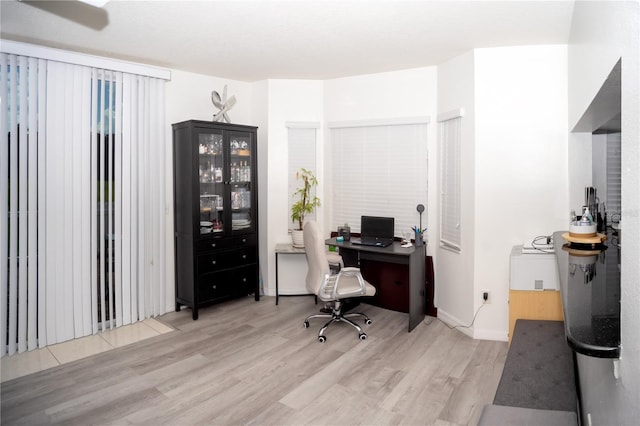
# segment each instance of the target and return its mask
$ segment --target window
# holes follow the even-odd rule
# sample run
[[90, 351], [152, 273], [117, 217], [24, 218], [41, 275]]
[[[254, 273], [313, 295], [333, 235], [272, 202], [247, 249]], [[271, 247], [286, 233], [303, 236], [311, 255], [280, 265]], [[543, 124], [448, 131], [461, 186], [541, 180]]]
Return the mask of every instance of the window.
[[[348, 222], [353, 232], [360, 232], [360, 219], [362, 215], [395, 217], [395, 236], [401, 236], [413, 226], [419, 225], [419, 214], [416, 209], [418, 204], [427, 204], [427, 127], [428, 119], [422, 118], [397, 124], [365, 125], [331, 124], [332, 166], [332, 212], [331, 225], [334, 230]], [[423, 228], [426, 223], [426, 217], [422, 217]]]
[[[302, 168], [309, 170], [317, 177], [316, 168], [316, 126], [312, 123], [288, 123], [288, 138], [288, 219], [289, 229], [293, 229], [297, 227], [291, 220], [290, 216], [292, 204], [296, 201], [293, 196], [294, 193], [301, 184], [300, 180], [296, 178], [296, 173]], [[312, 214], [306, 215], [306, 219], [311, 220], [316, 220], [316, 211]]]
[[462, 110], [444, 114], [438, 117], [439, 125], [439, 145], [440, 205], [440, 246], [455, 251], [461, 251], [461, 232], [460, 219], [461, 215], [460, 198], [460, 181], [461, 177], [460, 158]]
[[618, 221], [621, 216], [621, 133], [615, 133], [613, 134], [607, 134], [606, 141], [606, 208], [608, 215], [608, 219], [612, 221]]

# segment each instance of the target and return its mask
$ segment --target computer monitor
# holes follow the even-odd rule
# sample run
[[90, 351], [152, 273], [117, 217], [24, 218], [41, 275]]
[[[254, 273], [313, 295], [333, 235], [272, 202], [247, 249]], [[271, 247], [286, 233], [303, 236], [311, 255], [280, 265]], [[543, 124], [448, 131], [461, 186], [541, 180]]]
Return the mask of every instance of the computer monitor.
[[365, 216], [361, 216], [361, 240], [370, 239], [374, 239], [383, 240], [387, 239], [392, 241], [394, 237], [394, 217]]

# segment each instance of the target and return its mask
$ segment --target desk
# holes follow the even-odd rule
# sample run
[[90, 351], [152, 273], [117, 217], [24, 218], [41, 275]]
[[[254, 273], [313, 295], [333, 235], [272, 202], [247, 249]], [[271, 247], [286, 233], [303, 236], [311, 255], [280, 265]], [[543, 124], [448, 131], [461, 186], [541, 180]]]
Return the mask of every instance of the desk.
[[[361, 266], [357, 264], [353, 264], [349, 259], [356, 257], [358, 261], [363, 260], [370, 262], [406, 265], [409, 279], [408, 290], [408, 305], [409, 317], [408, 332], [412, 331], [418, 324], [424, 320], [425, 312], [425, 284], [426, 280], [425, 263], [425, 247], [416, 247], [402, 248], [400, 242], [395, 242], [390, 246], [385, 248], [355, 245], [348, 241], [339, 242], [334, 238], [325, 240], [325, 244], [338, 247], [345, 262], [345, 266]], [[360, 268], [366, 280], [367, 274], [367, 268]]]
[[[305, 255], [305, 249], [293, 247], [292, 244], [282, 243], [276, 244], [275, 251], [275, 273], [276, 295], [276, 305], [278, 305], [280, 295], [279, 294], [279, 286], [278, 257], [280, 254]], [[285, 296], [301, 296], [314, 295], [312, 294], [294, 294], [290, 295], [282, 295]]]

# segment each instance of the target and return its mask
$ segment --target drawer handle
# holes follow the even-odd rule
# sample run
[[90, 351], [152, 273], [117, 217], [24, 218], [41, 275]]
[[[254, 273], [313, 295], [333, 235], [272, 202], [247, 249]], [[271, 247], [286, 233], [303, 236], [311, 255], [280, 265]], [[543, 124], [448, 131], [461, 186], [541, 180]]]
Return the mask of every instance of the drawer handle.
[[211, 246], [213, 248], [217, 247], [216, 246], [216, 243], [212, 243]]
[[215, 290], [217, 289], [217, 286], [216, 285], [212, 285], [212, 289]]
[[246, 259], [247, 257], [246, 253], [245, 255], [244, 253], [242, 256], [242, 259]]
[[213, 260], [212, 263], [214, 265], [216, 265], [216, 260]]
[[245, 278], [247, 277], [243, 278], [243, 282], [247, 282], [247, 278]]
[[242, 240], [242, 243], [246, 243], [247, 241], [244, 237]]

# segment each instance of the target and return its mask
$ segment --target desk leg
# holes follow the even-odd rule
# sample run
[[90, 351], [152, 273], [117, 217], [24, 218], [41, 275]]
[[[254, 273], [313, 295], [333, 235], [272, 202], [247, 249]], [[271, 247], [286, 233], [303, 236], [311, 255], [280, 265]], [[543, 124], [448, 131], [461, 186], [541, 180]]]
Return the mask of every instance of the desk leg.
[[276, 305], [278, 305], [279, 299], [278, 277], [278, 254], [276, 251], [275, 257], [276, 255], [275, 262], [275, 281], [276, 289], [275, 287], [276, 297]]
[[410, 256], [409, 265], [409, 324], [408, 331], [410, 332], [419, 324], [424, 320], [425, 314], [425, 263], [424, 248], [420, 249], [416, 247], [415, 252]]

